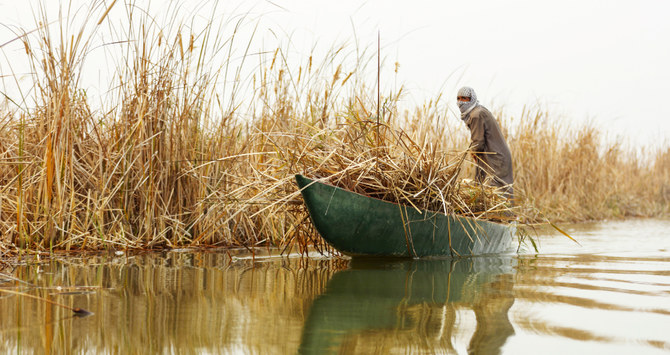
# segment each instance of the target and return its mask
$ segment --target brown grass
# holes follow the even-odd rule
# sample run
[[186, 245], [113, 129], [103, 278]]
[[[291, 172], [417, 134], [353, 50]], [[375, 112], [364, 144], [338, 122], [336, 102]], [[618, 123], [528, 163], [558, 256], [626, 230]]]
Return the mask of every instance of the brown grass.
[[626, 149], [622, 142], [607, 142], [599, 129], [588, 124], [576, 127], [570, 127], [549, 118], [546, 112], [535, 110], [525, 112], [518, 120], [515, 134], [510, 135], [509, 139], [515, 162], [515, 184], [522, 191], [521, 200], [541, 211], [547, 217], [556, 221], [579, 221], [631, 217], [668, 215], [668, 177], [670, 172], [669, 149], [648, 150]]
[[[440, 97], [408, 112], [397, 107], [404, 89], [383, 95], [380, 122], [373, 115], [378, 104], [372, 87], [365, 79], [372, 57], [365, 51], [352, 61], [346, 47], [334, 47], [321, 63], [311, 55], [295, 67], [287, 64], [284, 48], [263, 55], [254, 76], [243, 78], [232, 65], [231, 50], [250, 45], [218, 36], [223, 25], [212, 24], [193, 34], [172, 15], [171, 27], [159, 27], [152, 19], [129, 6], [127, 28], [114, 30], [122, 40], [111, 40], [123, 53], [108, 92], [99, 99], [107, 109], [92, 109], [91, 99], [80, 86], [84, 60], [95, 44], [90, 24], [71, 34], [61, 27], [59, 34], [50, 33], [50, 26], [39, 27], [35, 33], [19, 36], [32, 69], [32, 93], [6, 103], [0, 114], [0, 244], [4, 250], [71, 250], [203, 246], [264, 245], [325, 247], [310, 225], [292, 178], [297, 173], [329, 178], [331, 182], [358, 192], [436, 210], [496, 219], [508, 207], [493, 192], [461, 185], [461, 179], [471, 176], [472, 163], [463, 150], [467, 145], [467, 134], [460, 119], [445, 118]], [[595, 127], [563, 128], [541, 110], [524, 112], [521, 118], [501, 117], [515, 160], [517, 212], [529, 222], [543, 221], [547, 217], [559, 221], [667, 214], [670, 191], [670, 149], [638, 155], [617, 144], [606, 144]], [[100, 16], [88, 16], [103, 23], [108, 8], [100, 8]]]

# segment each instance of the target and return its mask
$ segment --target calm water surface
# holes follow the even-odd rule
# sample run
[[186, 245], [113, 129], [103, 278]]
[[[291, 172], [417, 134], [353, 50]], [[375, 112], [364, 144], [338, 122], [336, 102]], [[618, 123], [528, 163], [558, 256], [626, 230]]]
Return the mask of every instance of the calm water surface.
[[39, 300], [4, 292], [0, 293], [0, 353], [112, 353], [117, 354], [180, 353], [305, 354], [352, 353], [609, 354], [670, 354], [670, 220], [636, 220], [564, 226], [582, 245], [548, 232], [540, 236], [540, 254], [528, 251], [507, 256], [415, 261], [349, 260], [315, 255], [309, 259], [276, 256], [277, 251], [266, 251], [254, 259], [242, 252], [176, 252], [142, 255], [113, 255], [28, 262], [0, 271], [0, 289], [42, 297], [72, 307], [81, 307], [94, 313], [86, 317], [75, 317], [71, 311]]

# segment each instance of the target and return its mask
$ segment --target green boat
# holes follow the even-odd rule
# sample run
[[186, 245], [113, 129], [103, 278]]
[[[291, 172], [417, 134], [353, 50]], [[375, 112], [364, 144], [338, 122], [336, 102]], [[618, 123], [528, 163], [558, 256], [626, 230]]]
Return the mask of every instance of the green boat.
[[345, 255], [355, 256], [402, 257], [409, 258], [449, 256], [465, 256], [506, 253], [512, 251], [512, 239], [515, 232], [515, 225], [494, 222], [430, 211], [419, 211], [413, 207], [389, 202], [366, 196], [298, 175], [296, 179], [313, 224], [325, 241]]

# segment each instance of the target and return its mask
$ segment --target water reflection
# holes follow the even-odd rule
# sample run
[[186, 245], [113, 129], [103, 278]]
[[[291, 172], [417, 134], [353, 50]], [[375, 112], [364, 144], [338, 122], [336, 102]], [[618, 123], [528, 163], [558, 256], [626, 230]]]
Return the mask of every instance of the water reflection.
[[16, 267], [0, 269], [0, 290], [23, 292], [72, 307], [80, 307], [95, 313], [85, 318], [74, 317], [72, 311], [34, 299], [0, 292], [0, 354], [98, 353], [105, 354], [201, 353], [216, 354], [376, 353], [597, 354], [667, 354], [670, 349], [670, 245], [670, 222], [652, 223], [646, 229], [636, 221], [627, 230], [610, 227], [573, 233], [582, 244], [581, 248], [564, 237], [542, 239], [541, 254], [438, 260], [397, 261], [371, 260], [345, 260], [332, 257], [276, 257], [278, 250], [270, 250], [254, 258], [244, 252], [156, 253], [130, 256], [100, 255], [77, 258], [67, 257], [46, 261], [32, 260]]
[[[231, 257], [227, 254], [195, 253], [169, 253], [126, 257], [100, 256], [77, 259], [69, 258], [22, 265], [14, 269], [0, 271], [0, 287], [41, 297], [67, 306], [84, 308], [95, 314], [84, 318], [74, 317], [72, 311], [36, 299], [0, 293], [0, 353], [265, 353], [279, 354], [341, 352], [351, 353], [428, 352], [450, 352], [455, 349], [454, 339], [468, 337], [467, 346], [472, 351], [495, 353], [514, 332], [507, 312], [513, 303], [512, 284], [513, 258], [479, 258], [452, 260], [397, 261], [323, 259]], [[469, 320], [462, 310], [468, 310], [475, 319]]]
[[463, 325], [457, 317], [459, 308], [473, 309], [476, 319], [476, 325], [468, 345], [468, 352], [492, 354], [498, 354], [503, 343], [515, 332], [507, 314], [514, 301], [512, 290], [513, 259], [477, 257], [452, 260], [410, 260], [402, 261], [352, 260], [349, 269], [337, 272], [327, 284], [325, 292], [318, 297], [311, 306], [303, 331], [300, 352], [307, 354], [340, 353], [415, 353], [456, 352], [452, 341], [459, 325]]
[[95, 314], [85, 318], [74, 318], [71, 311], [35, 299], [0, 293], [0, 353], [142, 353], [235, 353], [296, 354], [305, 315], [313, 298], [323, 291], [325, 284], [338, 267], [336, 259], [326, 260], [288, 258], [256, 259], [231, 256], [224, 253], [167, 253], [125, 257], [101, 256], [79, 259], [65, 258], [44, 263], [29, 263], [12, 270], [0, 270], [0, 287], [28, 293], [73, 307], [85, 308]]

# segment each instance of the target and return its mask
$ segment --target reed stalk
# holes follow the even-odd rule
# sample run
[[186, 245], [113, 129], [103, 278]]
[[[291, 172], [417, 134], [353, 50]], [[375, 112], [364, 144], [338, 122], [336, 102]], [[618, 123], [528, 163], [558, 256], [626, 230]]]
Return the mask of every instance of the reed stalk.
[[5, 293], [14, 295], [22, 297], [26, 297], [31, 298], [53, 305], [72, 311], [76, 316], [82, 317], [87, 316], [92, 314], [92, 313], [84, 309], [77, 307], [72, 307], [65, 305], [59, 303], [45, 298], [33, 295], [23, 292], [16, 291], [0, 288], [0, 293]]

